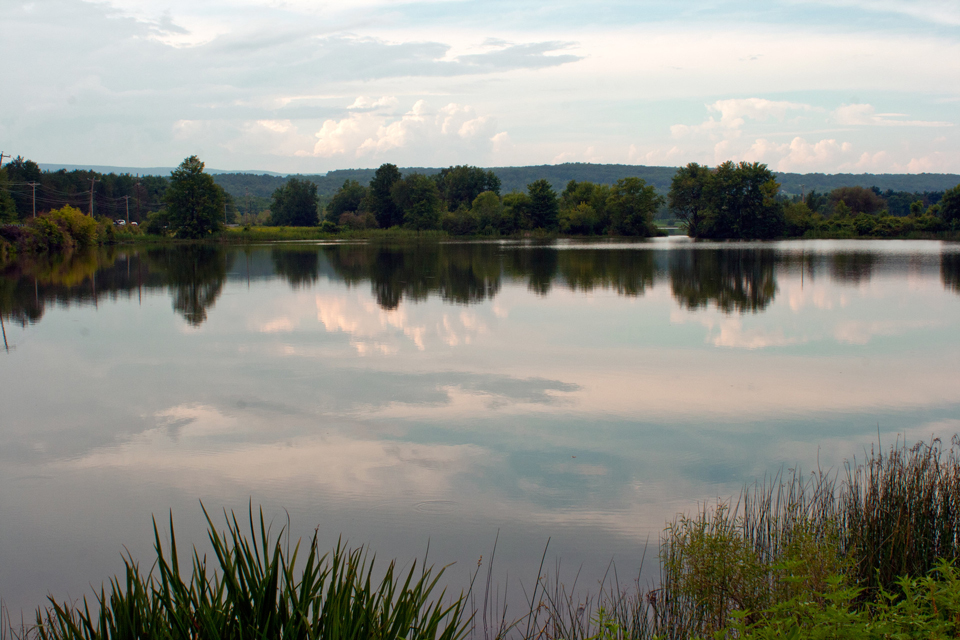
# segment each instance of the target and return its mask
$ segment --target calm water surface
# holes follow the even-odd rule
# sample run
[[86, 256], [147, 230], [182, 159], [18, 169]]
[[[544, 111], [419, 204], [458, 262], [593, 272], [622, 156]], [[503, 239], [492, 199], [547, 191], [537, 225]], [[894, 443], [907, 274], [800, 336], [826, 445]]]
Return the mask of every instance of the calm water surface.
[[837, 467], [878, 440], [948, 438], [960, 430], [960, 246], [933, 242], [811, 242], [704, 244], [668, 239], [636, 244], [451, 244], [408, 247], [298, 244], [224, 249], [205, 247], [119, 249], [57, 263], [15, 263], [0, 270], [0, 301], [6, 345], [0, 353], [0, 595], [12, 610], [35, 607], [50, 593], [61, 599], [80, 597], [120, 569], [124, 548], [145, 561], [151, 558], [152, 514], [165, 521], [172, 509], [182, 544], [204, 544], [201, 502], [214, 512], [260, 505], [279, 527], [289, 522], [296, 537], [318, 530], [325, 547], [341, 535], [405, 562], [423, 554], [429, 539], [431, 562], [455, 564], [449, 578], [459, 591], [499, 533], [498, 571], [531, 583], [548, 537], [548, 560], [592, 585], [613, 558], [622, 576], [637, 571], [646, 541], [654, 543], [665, 521], [784, 467]]

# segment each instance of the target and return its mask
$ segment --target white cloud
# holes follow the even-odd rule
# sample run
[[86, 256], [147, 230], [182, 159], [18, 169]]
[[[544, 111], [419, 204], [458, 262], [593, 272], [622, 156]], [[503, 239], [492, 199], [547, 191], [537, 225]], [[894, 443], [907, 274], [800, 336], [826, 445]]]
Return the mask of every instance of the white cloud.
[[721, 114], [718, 121], [712, 116], [699, 125], [690, 125], [677, 124], [669, 127], [673, 136], [679, 138], [692, 134], [717, 131], [728, 137], [738, 137], [747, 119], [762, 122], [772, 118], [782, 122], [789, 111], [811, 111], [815, 108], [806, 104], [782, 101], [774, 101], [757, 98], [719, 100], [706, 106], [708, 111]]
[[[488, 152], [496, 146], [502, 147], [508, 139], [506, 132], [495, 134], [496, 120], [490, 116], [477, 114], [473, 106], [451, 103], [433, 112], [423, 99], [416, 101], [410, 109], [399, 117], [387, 113], [355, 112], [340, 120], [327, 119], [317, 133], [313, 153], [318, 156], [351, 155], [355, 157], [379, 156], [395, 149], [406, 149], [437, 145], [455, 149], [463, 145]], [[395, 99], [367, 102], [358, 98], [350, 108], [395, 105]]]
[[858, 126], [867, 125], [892, 126], [927, 127], [952, 127], [954, 123], [939, 121], [901, 120], [906, 114], [892, 113], [876, 113], [875, 108], [869, 104], [845, 104], [833, 111], [833, 117], [838, 124]]

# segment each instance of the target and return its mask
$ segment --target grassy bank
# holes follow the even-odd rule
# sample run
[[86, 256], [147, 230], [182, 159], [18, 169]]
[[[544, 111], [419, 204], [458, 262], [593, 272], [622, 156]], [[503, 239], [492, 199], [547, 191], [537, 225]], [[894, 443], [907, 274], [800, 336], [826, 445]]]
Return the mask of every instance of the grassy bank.
[[960, 575], [954, 566], [960, 543], [960, 445], [931, 444], [892, 448], [833, 473], [791, 474], [746, 488], [735, 503], [725, 502], [677, 518], [664, 529], [659, 548], [660, 584], [623, 588], [615, 577], [592, 596], [579, 595], [540, 573], [532, 583], [527, 614], [513, 621], [497, 612], [488, 568], [486, 585], [452, 597], [435, 591], [443, 571], [414, 567], [402, 573], [392, 564], [374, 580], [373, 563], [362, 549], [337, 548], [322, 556], [315, 539], [291, 549], [251, 511], [247, 527], [231, 517], [222, 533], [208, 517], [215, 564], [194, 552], [190, 565], [180, 567], [172, 523], [166, 548], [155, 526], [156, 562], [146, 573], [129, 557], [124, 575], [116, 578], [88, 603], [52, 603], [37, 613], [35, 626], [3, 633], [46, 639], [143, 638], [414, 638], [515, 637], [528, 639], [699, 638], [952, 638], [960, 635]]

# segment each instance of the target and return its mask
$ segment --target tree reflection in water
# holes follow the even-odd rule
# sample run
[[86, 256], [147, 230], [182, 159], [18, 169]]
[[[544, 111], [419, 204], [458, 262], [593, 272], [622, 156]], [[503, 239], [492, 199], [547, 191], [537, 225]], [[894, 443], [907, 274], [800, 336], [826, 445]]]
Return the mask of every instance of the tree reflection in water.
[[712, 303], [725, 313], [761, 312], [773, 301], [778, 289], [775, 275], [776, 253], [768, 249], [685, 249], [672, 252], [669, 270], [673, 295], [680, 305], [692, 309], [705, 307]]
[[[825, 269], [833, 281], [857, 284], [870, 279], [883, 255], [864, 252], [829, 253], [807, 257], [766, 248], [743, 247], [654, 249], [641, 246], [628, 248], [535, 246], [491, 242], [487, 243], [357, 244], [278, 246], [242, 249], [259, 266], [261, 277], [281, 277], [296, 289], [313, 287], [322, 276], [351, 285], [369, 286], [378, 306], [391, 311], [405, 302], [418, 302], [434, 294], [446, 302], [468, 305], [490, 300], [500, 293], [504, 278], [526, 283], [528, 290], [546, 297], [556, 286], [583, 293], [605, 288], [626, 296], [642, 296], [660, 279], [668, 279], [675, 299], [682, 308], [697, 309], [712, 305], [726, 313], [762, 312], [772, 303], [778, 291], [776, 269], [801, 270], [810, 277]], [[148, 290], [168, 289], [173, 299], [173, 308], [193, 326], [201, 325], [221, 294], [238, 251], [210, 245], [187, 245], [146, 250], [109, 248], [47, 258], [33, 257], [0, 265], [0, 312], [4, 320], [23, 325], [41, 320], [46, 304], [97, 304], [102, 297], [137, 296]], [[960, 253], [943, 253], [941, 260], [941, 276], [944, 287], [960, 293]]]
[[227, 253], [223, 248], [206, 245], [186, 245], [176, 252], [165, 250], [151, 250], [147, 252], [147, 261], [152, 270], [162, 273], [173, 297], [173, 308], [182, 315], [192, 326], [200, 326], [207, 318], [207, 312], [215, 303], [222, 292], [229, 266]]
[[960, 294], [960, 253], [943, 253], [941, 259], [941, 278], [945, 288], [954, 292]]

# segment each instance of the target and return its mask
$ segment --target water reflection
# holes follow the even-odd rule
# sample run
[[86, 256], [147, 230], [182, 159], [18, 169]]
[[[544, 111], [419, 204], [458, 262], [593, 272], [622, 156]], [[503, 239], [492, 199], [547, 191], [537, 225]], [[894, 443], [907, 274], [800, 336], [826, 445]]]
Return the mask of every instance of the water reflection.
[[941, 264], [941, 276], [944, 287], [957, 293], [960, 294], [960, 253], [946, 253], [942, 255]]
[[[403, 302], [419, 303], [434, 295], [449, 303], [472, 305], [496, 298], [506, 280], [522, 282], [534, 294], [547, 297], [555, 287], [583, 292], [605, 289], [624, 296], [643, 296], [660, 281], [666, 282], [679, 307], [690, 310], [713, 307], [726, 315], [765, 312], [778, 294], [777, 272], [799, 272], [806, 278], [825, 275], [837, 283], [863, 285], [879, 271], [903, 269], [902, 263], [871, 251], [804, 252], [762, 245], [697, 246], [681, 245], [666, 250], [648, 245], [626, 247], [489, 244], [430, 244], [396, 245], [357, 244], [273, 246], [238, 250], [208, 245], [155, 248], [106, 248], [51, 258], [31, 257], [0, 266], [0, 313], [7, 320], [24, 326], [42, 319], [47, 304], [97, 304], [101, 299], [137, 295], [161, 288], [171, 292], [173, 308], [193, 327], [204, 323], [230, 277], [262, 279], [282, 278], [295, 290], [313, 288], [322, 277], [352, 286], [369, 286], [377, 305], [386, 312], [398, 309]], [[960, 292], [960, 253], [945, 251], [939, 259], [943, 287]]]
[[706, 250], [686, 250], [674, 252], [670, 266], [670, 281], [673, 294], [679, 304], [689, 309], [702, 308], [712, 304], [725, 313], [762, 311], [773, 301], [778, 289], [775, 276], [776, 254], [773, 250], [710, 249]]
[[319, 278], [319, 254], [316, 247], [290, 248], [277, 247], [271, 250], [271, 256], [276, 274], [282, 277], [295, 289], [312, 286]]
[[868, 282], [872, 276], [877, 260], [877, 254], [865, 252], [839, 252], [832, 256], [830, 267], [831, 276], [837, 281], [857, 285]]

